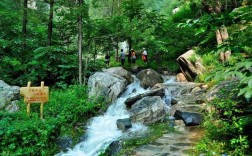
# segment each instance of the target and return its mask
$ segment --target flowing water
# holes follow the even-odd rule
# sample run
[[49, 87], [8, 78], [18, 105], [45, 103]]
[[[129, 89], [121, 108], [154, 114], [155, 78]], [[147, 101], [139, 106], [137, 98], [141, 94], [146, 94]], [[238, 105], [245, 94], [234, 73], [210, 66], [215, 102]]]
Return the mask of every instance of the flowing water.
[[[169, 89], [165, 89], [165, 96], [163, 97], [163, 101], [165, 105], [164, 105], [166, 113], [169, 114], [169, 112], [171, 105], [171, 98], [172, 100], [171, 90], [168, 88]], [[174, 83], [176, 81], [176, 77], [172, 77], [174, 76], [170, 77], [166, 82], [165, 80], [164, 85]]]
[[[134, 78], [135, 81], [127, 87], [125, 92], [113, 103], [110, 106], [104, 115], [92, 118], [90, 122], [87, 127], [87, 137], [86, 141], [80, 143], [75, 146], [74, 149], [70, 149], [68, 152], [64, 153], [63, 152], [56, 155], [57, 156], [96, 156], [111, 143], [121, 137], [125, 137], [123, 136], [128, 134], [123, 132], [117, 128], [116, 122], [118, 119], [129, 118], [129, 112], [128, 112], [124, 103], [127, 98], [131, 97], [136, 95], [147, 91], [148, 89], [146, 90], [141, 87], [138, 79]], [[147, 128], [146, 126], [139, 124], [132, 124], [132, 128], [128, 131], [132, 133], [133, 133], [141, 131], [142, 132], [146, 130]]]
[[[131, 133], [136, 133], [138, 132], [143, 133], [148, 128], [140, 123], [132, 124], [132, 128], [127, 133], [123, 133], [122, 131], [117, 128], [116, 121], [119, 119], [130, 118], [129, 112], [128, 112], [124, 103], [127, 98], [143, 93], [149, 90], [143, 89], [140, 85], [139, 80], [134, 77], [134, 82], [127, 87], [125, 92], [114, 102], [110, 106], [104, 115], [92, 118], [87, 127], [87, 138], [85, 141], [78, 144], [72, 149], [65, 153], [61, 152], [55, 156], [96, 156], [100, 154], [100, 152], [107, 148], [109, 144], [118, 139], [123, 137], [127, 137]], [[171, 101], [171, 93], [169, 90], [165, 90], [165, 96], [163, 100], [165, 104], [165, 109], [168, 113]], [[171, 83], [175, 82], [174, 81], [173, 77], [165, 82], [165, 84]]]

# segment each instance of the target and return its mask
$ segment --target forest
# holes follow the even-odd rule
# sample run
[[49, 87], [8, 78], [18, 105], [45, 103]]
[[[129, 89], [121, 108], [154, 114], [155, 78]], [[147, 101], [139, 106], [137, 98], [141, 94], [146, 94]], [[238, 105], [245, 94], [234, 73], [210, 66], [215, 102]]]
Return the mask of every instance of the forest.
[[[58, 137], [66, 135], [72, 136], [74, 145], [79, 142], [78, 138], [85, 133], [85, 129], [77, 128], [80, 124], [87, 123], [90, 118], [103, 113], [109, 105], [101, 99], [90, 100], [87, 93], [88, 89], [87, 85], [89, 77], [104, 68], [121, 66], [119, 59], [121, 44], [127, 42], [127, 50], [134, 49], [137, 57], [135, 65], [126, 62], [123, 68], [131, 72], [134, 65], [143, 69], [151, 68], [157, 71], [165, 70], [174, 75], [180, 73], [180, 67], [176, 60], [179, 56], [192, 49], [197, 53], [189, 59], [193, 62], [200, 57], [206, 69], [203, 74], [198, 75], [191, 81], [207, 84], [211, 87], [226, 82], [231, 85], [227, 90], [223, 90], [222, 96], [206, 104], [216, 109], [212, 113], [204, 113], [205, 121], [201, 126], [206, 130], [204, 138], [196, 145], [191, 155], [199, 155], [203, 152], [207, 155], [220, 155], [224, 154], [241, 156], [252, 155], [252, 41], [252, 0], [158, 0], [154, 1], [148, 0], [0, 0], [0, 79], [6, 83], [15, 86], [27, 86], [27, 82], [31, 81], [33, 86], [39, 85], [42, 80], [50, 89], [50, 101], [45, 105], [44, 112], [45, 121], [39, 118], [39, 106], [34, 105], [31, 116], [27, 118], [26, 105], [21, 98], [18, 103], [19, 111], [13, 113], [3, 110], [1, 95], [0, 98], [0, 155], [4, 156], [21, 155], [54, 155], [62, 151], [56, 144]], [[148, 63], [142, 62], [141, 57], [143, 47], [148, 50]], [[218, 34], [221, 30], [225, 30], [227, 35], [224, 41], [219, 41]], [[106, 66], [104, 55], [110, 54], [110, 66]], [[99, 154], [106, 156], [106, 152]], [[2, 90], [0, 85], [0, 96]]]

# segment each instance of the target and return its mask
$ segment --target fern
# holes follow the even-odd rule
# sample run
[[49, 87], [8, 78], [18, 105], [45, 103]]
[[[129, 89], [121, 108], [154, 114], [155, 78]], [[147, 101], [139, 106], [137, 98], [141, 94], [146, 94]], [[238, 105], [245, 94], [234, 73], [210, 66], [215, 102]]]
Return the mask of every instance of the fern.
[[245, 62], [240, 62], [236, 64], [232, 67], [229, 67], [223, 71], [223, 69], [221, 68], [214, 70], [214, 74], [209, 75], [205, 80], [207, 81], [212, 80], [219, 81], [223, 80], [234, 79], [234, 78], [239, 80], [239, 85], [240, 89], [238, 95], [236, 96], [244, 96], [248, 102], [249, 102], [252, 96], [252, 76], [251, 72], [252, 68], [252, 61], [247, 61]]

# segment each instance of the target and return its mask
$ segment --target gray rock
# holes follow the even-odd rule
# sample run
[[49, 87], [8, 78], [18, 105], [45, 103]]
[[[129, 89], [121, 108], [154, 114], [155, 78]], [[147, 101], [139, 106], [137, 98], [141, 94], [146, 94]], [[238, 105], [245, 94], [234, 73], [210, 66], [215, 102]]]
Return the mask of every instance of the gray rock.
[[124, 131], [132, 127], [131, 120], [130, 118], [125, 118], [127, 119], [118, 119], [116, 123], [118, 128]]
[[139, 94], [133, 97], [128, 98], [125, 102], [125, 105], [129, 108], [137, 101], [143, 98], [143, 97], [150, 96], [158, 96], [163, 97], [165, 94], [165, 90], [163, 88], [159, 88], [157, 89], [151, 90], [141, 94]]
[[67, 136], [61, 136], [63, 137], [59, 137], [56, 141], [56, 143], [60, 148], [60, 149], [64, 151], [68, 148], [71, 148], [73, 144], [73, 142], [72, 138], [71, 138]]
[[110, 156], [115, 155], [120, 151], [123, 146], [123, 142], [121, 141], [116, 140], [118, 141], [113, 141], [106, 150], [106, 153]]
[[[206, 96], [208, 102], [209, 102], [216, 98], [220, 98], [223, 99], [227, 98], [229, 98], [227, 97], [231, 95], [226, 93], [232, 93], [231, 90], [237, 87], [239, 83], [239, 81], [235, 80], [231, 80], [229, 81], [224, 81], [210, 89], [209, 93], [207, 94], [207, 98]], [[237, 96], [235, 95], [238, 93], [233, 93], [234, 100]]]
[[4, 109], [10, 102], [11, 101], [6, 100], [8, 99], [4, 97], [0, 97], [0, 110]]
[[163, 83], [163, 79], [162, 75], [155, 71], [156, 70], [150, 69], [147, 69], [143, 70], [137, 74], [137, 77], [140, 81], [140, 85], [144, 88], [153, 87], [155, 84], [159, 83]]
[[12, 103], [12, 101], [14, 101], [19, 100], [20, 96], [19, 89], [20, 91], [20, 87], [16, 86], [11, 86], [5, 83], [4, 81], [0, 80], [0, 110], [8, 110], [6, 111], [14, 112], [18, 110], [20, 108], [17, 108], [16, 102]]
[[112, 67], [114, 68], [104, 69], [103, 70], [104, 72], [108, 72], [109, 73], [118, 75], [126, 79], [128, 83], [128, 84], [132, 83], [134, 79], [133, 78], [129, 72], [123, 68], [121, 67]]
[[141, 99], [134, 104], [132, 106], [130, 112], [130, 117], [132, 120], [132, 122], [139, 122], [145, 124], [151, 124], [157, 122], [163, 121], [165, 118], [165, 111], [164, 104], [160, 96], [148, 96]]
[[86, 141], [88, 136], [86, 135], [88, 134], [84, 134], [80, 136], [79, 141], [80, 142]]
[[18, 100], [14, 100], [16, 101], [12, 101], [11, 104], [6, 107], [5, 110], [9, 112], [15, 112], [19, 111], [18, 101], [19, 102]]
[[[181, 82], [173, 82], [175, 83], [165, 84], [164, 88], [170, 91], [171, 95], [171, 104], [173, 108], [175, 105], [176, 109], [175, 110], [186, 111], [193, 111], [197, 110], [197, 112], [202, 112], [202, 109], [200, 108], [204, 108], [200, 105], [205, 102], [204, 101], [206, 97], [206, 93], [204, 89], [200, 89], [199, 86], [203, 85], [200, 83], [193, 83], [187, 82], [189, 83]], [[174, 109], [170, 109], [170, 115], [174, 114], [174, 110], [173, 112]], [[197, 91], [192, 89], [197, 88], [198, 88]], [[193, 110], [189, 110], [192, 108], [193, 108]]]
[[203, 121], [203, 115], [199, 113], [191, 112], [182, 112], [177, 110], [174, 115], [174, 116], [176, 119], [180, 119], [183, 120], [186, 126], [193, 126], [200, 125]]
[[116, 99], [120, 93], [124, 90], [127, 84], [127, 83], [126, 79], [122, 77], [115, 74], [111, 74], [107, 72], [97, 72], [89, 78], [88, 83], [89, 94], [89, 98], [93, 98], [96, 99], [99, 97], [103, 97], [105, 100], [105, 102], [110, 102]]
[[178, 103], [178, 100], [174, 98], [171, 99], [171, 104], [174, 105]]

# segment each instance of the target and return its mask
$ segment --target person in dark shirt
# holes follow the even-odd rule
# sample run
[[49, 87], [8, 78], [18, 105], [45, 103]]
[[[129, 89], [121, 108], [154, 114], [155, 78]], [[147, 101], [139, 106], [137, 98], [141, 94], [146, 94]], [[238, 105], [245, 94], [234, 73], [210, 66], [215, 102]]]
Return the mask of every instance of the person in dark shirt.
[[105, 57], [105, 62], [108, 66], [110, 62], [110, 57], [108, 53], [107, 53]]

